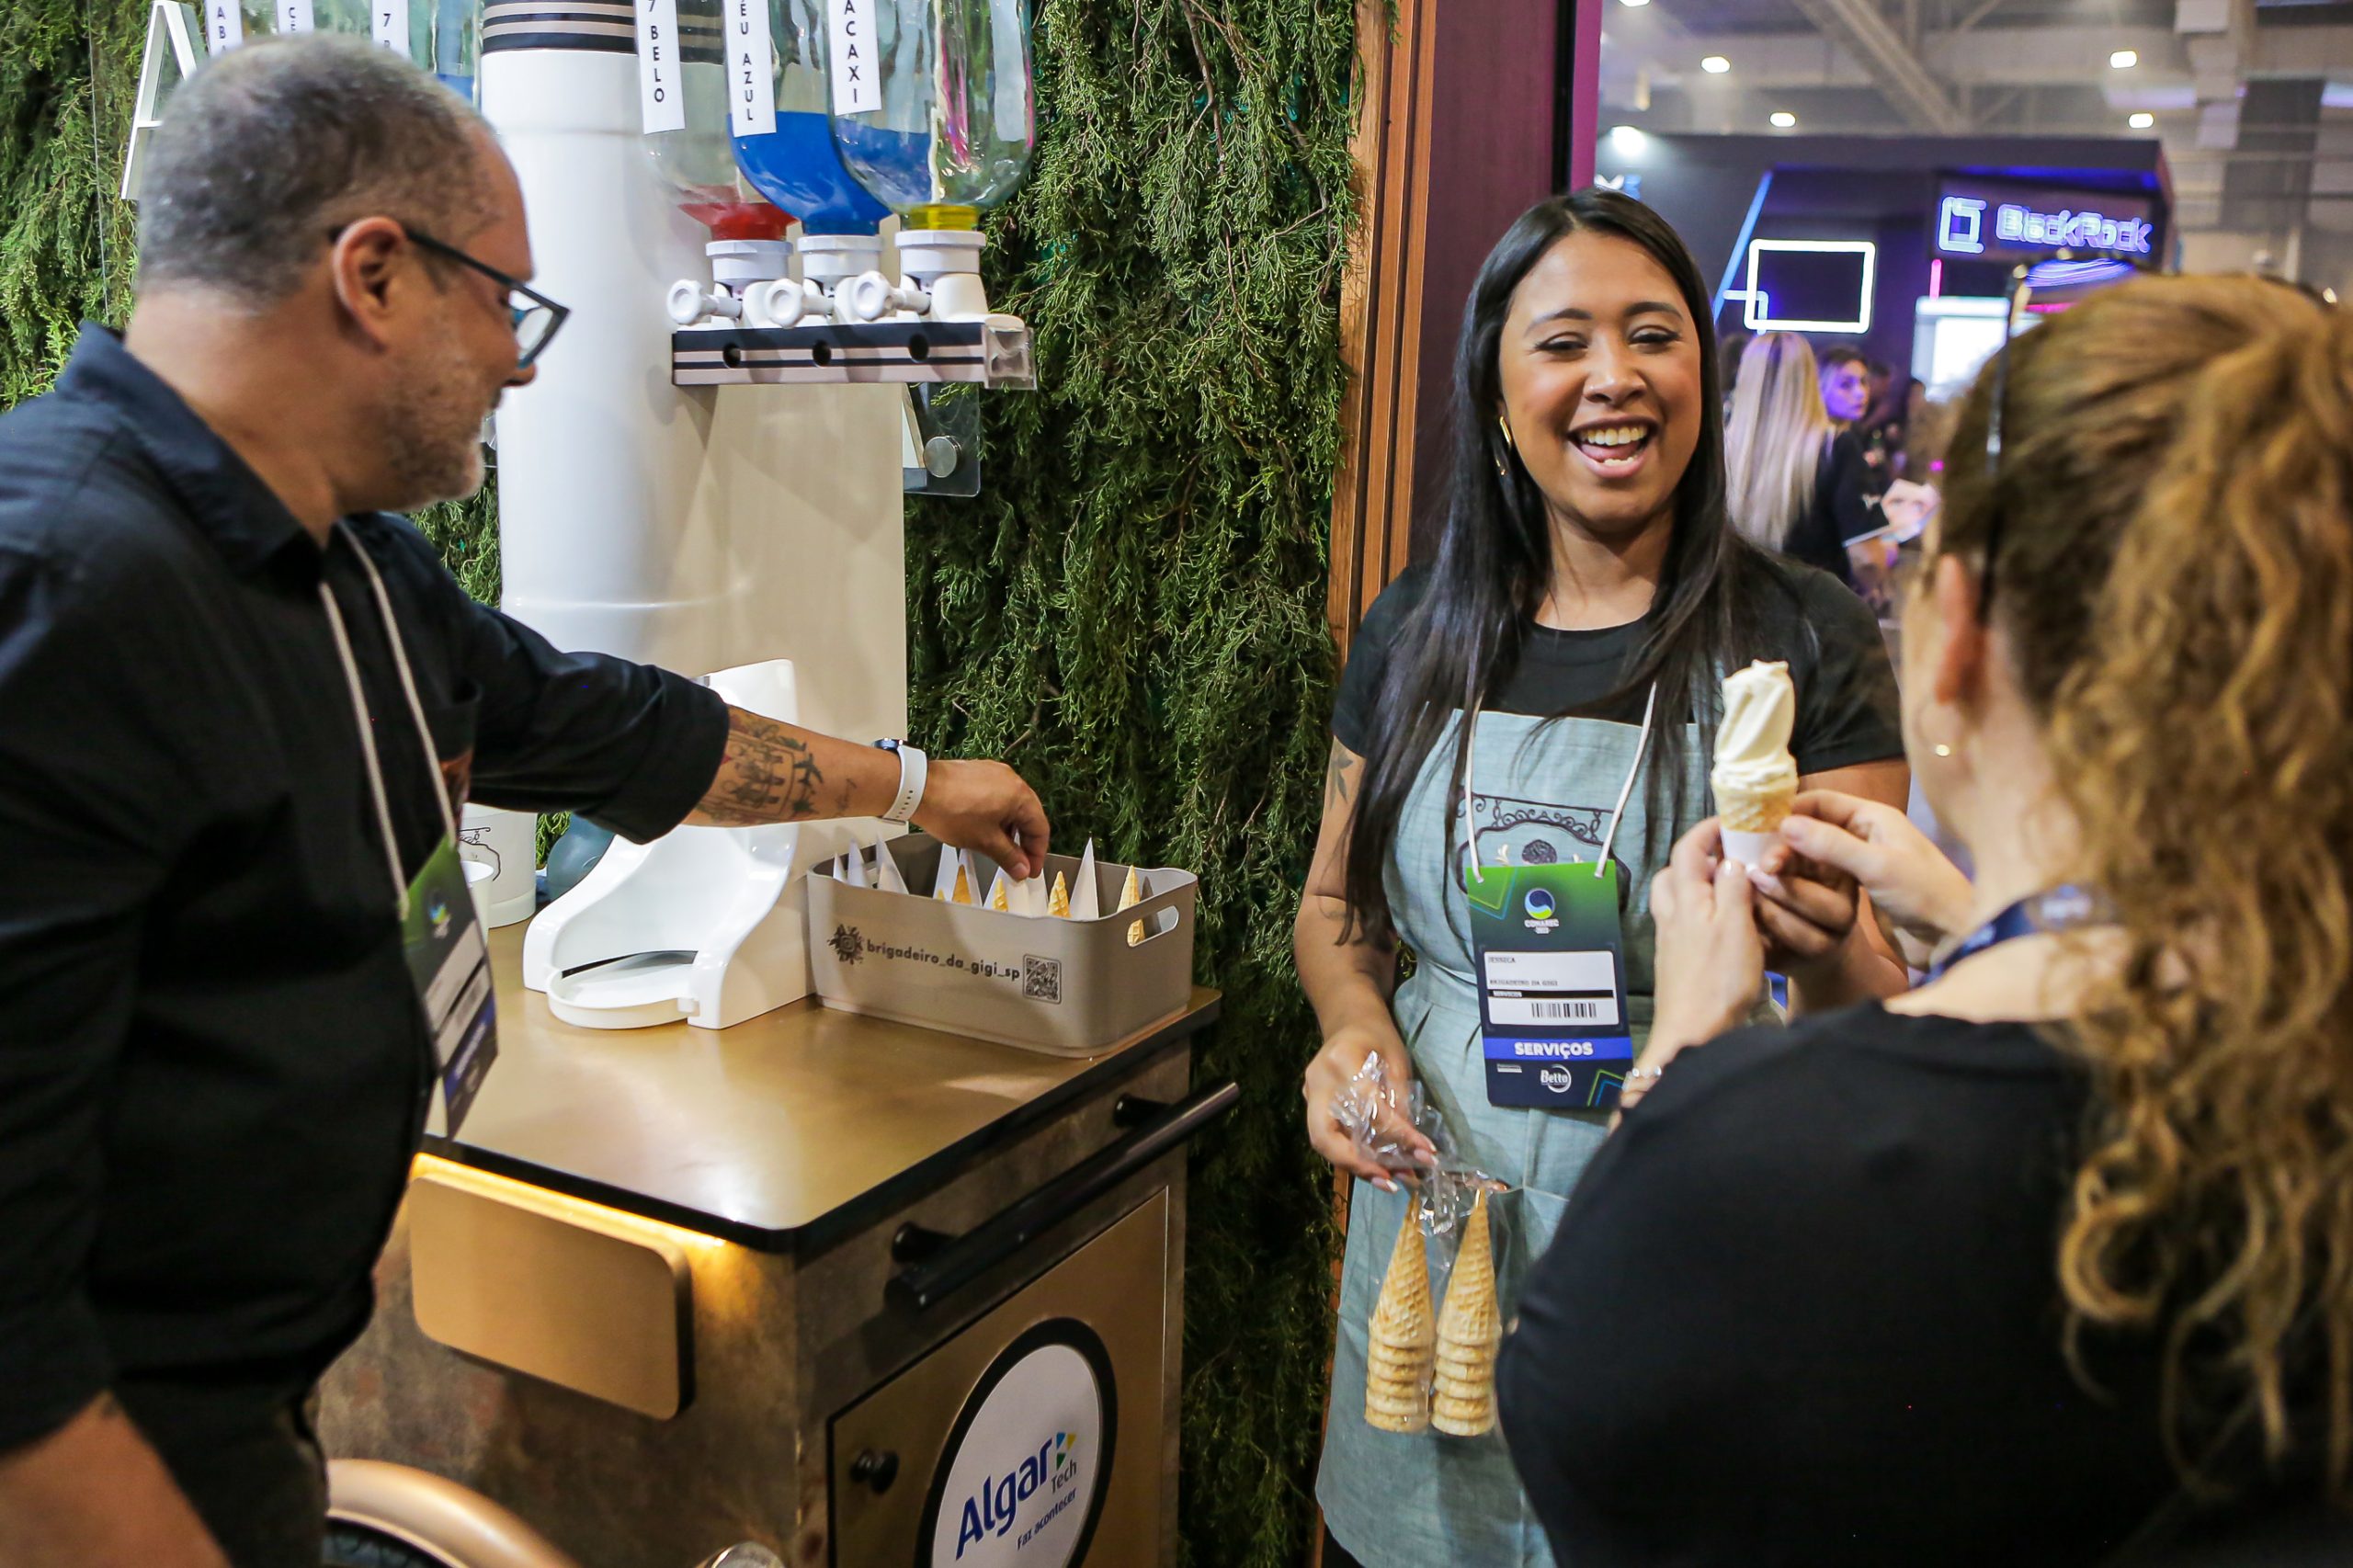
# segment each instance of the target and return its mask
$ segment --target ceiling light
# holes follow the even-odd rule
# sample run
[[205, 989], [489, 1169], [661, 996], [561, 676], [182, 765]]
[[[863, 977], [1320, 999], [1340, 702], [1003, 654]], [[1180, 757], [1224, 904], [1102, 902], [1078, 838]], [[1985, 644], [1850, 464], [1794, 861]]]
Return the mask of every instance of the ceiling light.
[[1787, 129], [1793, 128], [1797, 122], [1796, 115], [1788, 111], [1775, 111], [1769, 116], [1770, 122], [1775, 128]]
[[1649, 4], [1651, 0], [1621, 0], [1621, 4], [1631, 8], [1636, 8]]
[[1632, 155], [1643, 151], [1648, 138], [1642, 130], [1631, 125], [1620, 124], [1610, 128], [1609, 136], [1613, 148], [1622, 154]]
[[2134, 113], [2129, 117], [2128, 124], [2132, 129], [2144, 131], [2154, 128], [2155, 122], [2154, 114], [2145, 111]]
[[2138, 56], [2136, 51], [2131, 50], [2120, 50], [2112, 52], [2109, 58], [2109, 64], [2112, 69], [2122, 70], [2131, 69], [2138, 65]]
[[1711, 55], [1703, 58], [1700, 63], [1703, 71], [1711, 74], [1721, 74], [1728, 73], [1731, 69], [1731, 62], [1726, 57], [1720, 55]]

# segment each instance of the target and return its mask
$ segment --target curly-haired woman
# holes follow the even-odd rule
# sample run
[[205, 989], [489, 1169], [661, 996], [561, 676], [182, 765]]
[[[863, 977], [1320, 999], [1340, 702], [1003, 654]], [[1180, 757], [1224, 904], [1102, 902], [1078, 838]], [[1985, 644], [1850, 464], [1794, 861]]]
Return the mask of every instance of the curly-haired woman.
[[1817, 794], [1786, 832], [1802, 855], [1856, 874], [1885, 914], [1943, 950], [1925, 988], [1773, 1030], [1735, 1030], [1760, 962], [1745, 868], [1722, 862], [1712, 823], [1688, 834], [1655, 887], [1658, 1006], [1648, 1060], [1673, 1064], [1592, 1165], [1528, 1291], [1501, 1369], [1504, 1430], [1560, 1556], [1585, 1568], [1620, 1564], [2091, 1564], [2223, 1536], [2199, 1562], [2353, 1562], [2346, 1517], [2321, 1506], [2353, 1490], [2353, 322], [2277, 283], [2206, 278], [2139, 280], [2099, 293], [2016, 341], [2006, 372], [1981, 376], [1954, 433], [1942, 523], [1905, 618], [1904, 730], [1920, 784], [1977, 867], [1973, 888], [1892, 809]]

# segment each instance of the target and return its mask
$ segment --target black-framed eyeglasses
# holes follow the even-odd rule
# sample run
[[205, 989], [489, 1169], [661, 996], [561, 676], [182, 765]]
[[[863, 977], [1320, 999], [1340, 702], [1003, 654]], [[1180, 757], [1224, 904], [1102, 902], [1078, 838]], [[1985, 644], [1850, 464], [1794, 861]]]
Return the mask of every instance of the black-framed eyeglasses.
[[[529, 367], [544, 351], [571, 313], [570, 310], [538, 290], [460, 249], [438, 239], [417, 228], [404, 224], [403, 230], [413, 244], [485, 276], [507, 290], [507, 304], [517, 346], [517, 372]], [[330, 232], [330, 241], [344, 231], [339, 228]]]
[[1989, 508], [1979, 581], [1977, 614], [1981, 625], [1988, 620], [2006, 513], [1997, 502], [2011, 348], [2040, 293], [2045, 299], [2045, 309], [2061, 310], [2088, 293], [2152, 269], [2136, 261], [2119, 256], [2098, 256], [2078, 258], [2064, 250], [2052, 259], [2014, 267], [2006, 288], [2003, 339], [1998, 350], [1989, 406], [1985, 454], [1985, 472]]

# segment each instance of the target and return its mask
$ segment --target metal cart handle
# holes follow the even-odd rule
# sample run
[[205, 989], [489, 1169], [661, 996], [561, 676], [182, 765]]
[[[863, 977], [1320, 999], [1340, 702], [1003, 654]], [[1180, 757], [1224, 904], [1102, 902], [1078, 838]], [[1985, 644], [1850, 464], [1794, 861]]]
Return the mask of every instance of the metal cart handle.
[[[951, 1237], [911, 1224], [903, 1227], [893, 1242], [893, 1256], [910, 1265], [886, 1283], [885, 1300], [893, 1308], [925, 1312], [1229, 1113], [1241, 1100], [1239, 1085], [1230, 1081], [1178, 1102], [960, 1237]], [[1122, 1108], [1150, 1104], [1122, 1096]]]

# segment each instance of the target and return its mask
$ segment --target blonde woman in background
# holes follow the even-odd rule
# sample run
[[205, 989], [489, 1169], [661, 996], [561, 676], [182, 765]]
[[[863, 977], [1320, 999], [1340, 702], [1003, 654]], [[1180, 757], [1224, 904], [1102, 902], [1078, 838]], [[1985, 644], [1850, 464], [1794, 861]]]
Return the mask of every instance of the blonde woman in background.
[[1755, 543], [1829, 573], [1858, 590], [1875, 584], [1881, 554], [1872, 545], [1853, 542], [1879, 530], [1884, 521], [1867, 498], [1871, 473], [1859, 437], [1833, 422], [1824, 403], [1814, 355], [1802, 336], [1778, 331], [1757, 336], [1744, 351], [1732, 403], [1726, 440], [1728, 506], [1736, 528]]
[[1670, 1065], [1591, 1165], [1522, 1301], [1499, 1371], [1503, 1427], [1563, 1559], [1580, 1567], [2283, 1568], [2353, 1563], [2353, 317], [2257, 278], [2171, 278], [2125, 282], [2044, 321], [1977, 379], [1954, 429], [1945, 504], [1907, 602], [1901, 698], [1904, 735], [1926, 799], [1975, 861], [1972, 884], [1893, 808], [1807, 793], [1782, 831], [1797, 854], [1855, 876], [1907, 940], [1939, 946], [1929, 983], [1903, 995], [1766, 1029], [1736, 1028], [1763, 962], [1741, 868], [1720, 863], [1715, 823], [1685, 836], [1655, 887], [1657, 1009], [1645, 1059]]

